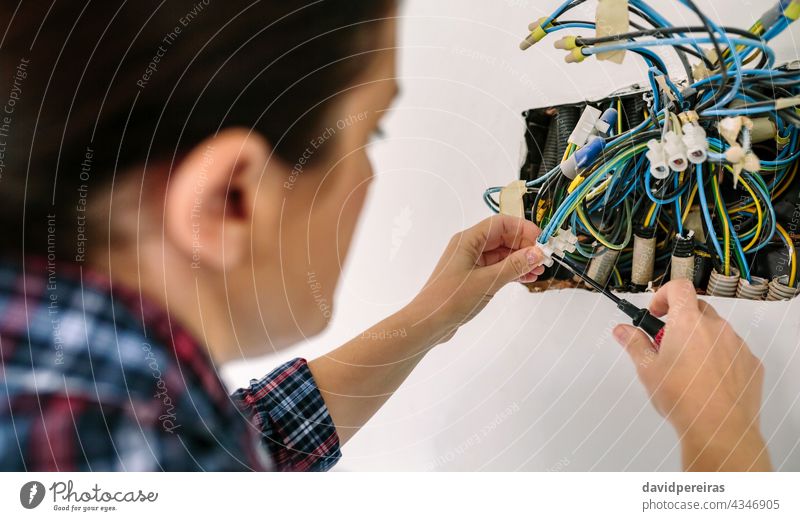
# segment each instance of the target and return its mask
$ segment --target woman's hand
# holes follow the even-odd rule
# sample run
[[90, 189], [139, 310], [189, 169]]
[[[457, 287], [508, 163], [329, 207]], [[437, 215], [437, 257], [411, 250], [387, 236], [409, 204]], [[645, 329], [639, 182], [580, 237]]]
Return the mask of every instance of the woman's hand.
[[698, 300], [693, 285], [687, 281], [676, 281], [665, 285], [655, 296], [649, 309], [656, 316], [670, 315], [665, 334], [658, 354], [646, 334], [633, 326], [621, 325], [614, 329], [614, 335], [627, 350], [636, 365], [637, 371], [656, 408], [674, 427], [681, 438], [684, 466], [685, 470], [719, 471], [770, 470], [770, 464], [759, 426], [759, 415], [764, 377], [763, 366], [732, 328], [709, 304]]
[[432, 275], [422, 290], [409, 306], [416, 311], [424, 313], [424, 320], [436, 329], [438, 342], [449, 340], [458, 328], [479, 313], [499, 290], [510, 282], [518, 281], [526, 283], [535, 282], [545, 269], [542, 265], [543, 256], [535, 244], [541, 230], [530, 221], [503, 215], [499, 215], [483, 221], [475, 226], [455, 235], [451, 240]]
[[458, 327], [476, 315], [505, 284], [517, 280], [532, 282], [543, 272], [541, 252], [534, 246], [541, 231], [532, 223], [506, 216], [498, 216], [486, 220], [453, 237], [429, 281], [418, 295], [410, 304], [331, 353], [313, 361], [309, 365], [335, 424], [342, 444], [350, 439], [396, 390], [430, 349], [451, 337]]

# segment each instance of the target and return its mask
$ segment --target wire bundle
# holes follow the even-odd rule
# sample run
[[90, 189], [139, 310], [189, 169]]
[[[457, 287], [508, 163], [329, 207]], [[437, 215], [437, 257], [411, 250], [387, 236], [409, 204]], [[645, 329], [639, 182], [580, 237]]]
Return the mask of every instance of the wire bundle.
[[[631, 32], [606, 37], [568, 36], [558, 41], [556, 47], [570, 51], [567, 62], [580, 62], [596, 54], [618, 51], [632, 52], [647, 64], [650, 89], [644, 97], [644, 111], [633, 125], [622, 116], [623, 97], [611, 97], [604, 103], [621, 114], [611, 129], [603, 133], [604, 151], [574, 178], [566, 176], [561, 165], [588, 144], [567, 143], [562, 163], [528, 181], [527, 216], [543, 229], [540, 241], [543, 245], [568, 226], [581, 239], [569, 259], [588, 270], [593, 260], [613, 252], [616, 261], [612, 274], [615, 287], [632, 289], [631, 276], [637, 261], [633, 237], [643, 235], [656, 239], [653, 285], [667, 281], [676, 240], [697, 235], [694, 253], [721, 277], [739, 276], [752, 285], [756, 269], [771, 280], [779, 276], [781, 287], [795, 295], [798, 281], [798, 258], [795, 244], [800, 226], [797, 175], [800, 153], [800, 68], [796, 64], [777, 67], [769, 42], [800, 16], [800, 0], [781, 0], [747, 30], [719, 26], [700, 11], [692, 0], [677, 0], [697, 15], [699, 25], [675, 27], [643, 0], [628, 1]], [[550, 34], [568, 29], [595, 29], [594, 22], [565, 20], [567, 13], [587, 0], [568, 0], [549, 16], [531, 25], [532, 32], [522, 47], [526, 48]], [[690, 154], [658, 171], [654, 158], [689, 141], [702, 144], [694, 159]], [[679, 82], [653, 48], [666, 47], [677, 54], [683, 67]], [[497, 186], [486, 191], [483, 198], [494, 212], [501, 211], [494, 195], [503, 189]], [[788, 216], [776, 211], [778, 201], [795, 198]], [[779, 251], [782, 261], [766, 267], [760, 260]], [[733, 124], [734, 134], [725, 132]]]

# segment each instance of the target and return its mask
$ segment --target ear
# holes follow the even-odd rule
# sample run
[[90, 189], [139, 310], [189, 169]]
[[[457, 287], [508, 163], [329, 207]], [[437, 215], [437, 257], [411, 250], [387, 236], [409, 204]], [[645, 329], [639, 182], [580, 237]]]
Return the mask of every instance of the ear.
[[247, 259], [252, 228], [253, 197], [268, 159], [269, 146], [261, 136], [243, 128], [231, 128], [223, 131], [197, 145], [173, 171], [166, 192], [164, 214], [165, 237], [192, 268], [227, 271]]

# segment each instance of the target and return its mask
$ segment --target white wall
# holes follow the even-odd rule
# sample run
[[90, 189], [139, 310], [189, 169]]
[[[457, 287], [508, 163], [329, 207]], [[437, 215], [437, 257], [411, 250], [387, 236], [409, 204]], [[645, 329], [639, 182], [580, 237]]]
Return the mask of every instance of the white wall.
[[[552, 37], [525, 53], [516, 50], [529, 22], [549, 13], [561, 0], [408, 0], [404, 10], [401, 74], [403, 94], [386, 124], [387, 139], [373, 147], [379, 173], [341, 288], [336, 315], [328, 333], [282, 354], [226, 368], [226, 376], [232, 388], [294, 356], [316, 357], [334, 348], [406, 303], [428, 276], [451, 234], [490, 215], [480, 199], [485, 187], [506, 184], [518, 171], [522, 130], [520, 112], [531, 107], [602, 96], [643, 78], [641, 65], [630, 55], [622, 67], [592, 61], [569, 67], [552, 47]], [[506, 288], [485, 311], [450, 342], [433, 352], [367, 427], [345, 448], [340, 470], [678, 470], [679, 462], [675, 436], [650, 406], [628, 359], [610, 336], [610, 326], [624, 319], [597, 295], [573, 290], [533, 296], [520, 286]], [[776, 466], [800, 471], [800, 355], [800, 302], [778, 304], [714, 301], [721, 312], [733, 322], [768, 366], [763, 422]], [[759, 0], [698, 2], [713, 18], [745, 28], [774, 1]], [[775, 42], [783, 62], [797, 55], [796, 28]], [[678, 23], [697, 23], [689, 14], [673, 7], [678, 2], [663, 0], [651, 2]], [[591, 17], [595, 2], [588, 2], [581, 12]]]

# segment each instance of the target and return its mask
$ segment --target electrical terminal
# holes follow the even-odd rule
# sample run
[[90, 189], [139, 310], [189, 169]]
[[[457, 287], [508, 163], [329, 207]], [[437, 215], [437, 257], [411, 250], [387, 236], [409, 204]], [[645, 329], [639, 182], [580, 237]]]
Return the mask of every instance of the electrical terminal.
[[579, 47], [576, 42], [578, 36], [567, 36], [557, 40], [554, 44], [554, 48], [562, 50], [568, 50], [570, 51], [574, 49]]
[[530, 24], [528, 28], [532, 32], [520, 44], [520, 49], [524, 51], [528, 49], [546, 37], [546, 29], [552, 27], [550, 23], [546, 27], [542, 27], [542, 23], [546, 21], [548, 17], [543, 17], [535, 22]]
[[670, 168], [676, 172], [684, 172], [688, 167], [687, 151], [683, 141], [679, 135], [674, 131], [668, 131], [664, 138], [664, 150], [666, 158]]
[[706, 132], [700, 124], [692, 123], [686, 123], [683, 127], [683, 143], [686, 149], [689, 162], [696, 164], [703, 164], [708, 158], [709, 145]]
[[660, 180], [665, 179], [669, 176], [670, 170], [667, 164], [666, 155], [663, 144], [657, 140], [653, 139], [648, 142], [648, 151], [645, 155], [650, 163], [650, 172], [653, 177]]
[[565, 60], [566, 63], [581, 63], [586, 59], [586, 55], [583, 54], [583, 47], [575, 47], [571, 52], [566, 55]]
[[793, 0], [791, 4], [785, 9], [783, 14], [787, 19], [791, 21], [797, 21], [800, 17], [800, 0]]
[[569, 51], [565, 57], [565, 63], [579, 63], [585, 60], [586, 57], [583, 53], [583, 46], [577, 45], [577, 36], [567, 36], [554, 42], [554, 47], [557, 49]]
[[543, 266], [550, 267], [554, 266], [553, 256], [564, 257], [566, 253], [573, 253], [577, 250], [578, 237], [573, 234], [571, 228], [559, 230], [557, 234], [553, 236], [544, 244], [539, 246], [544, 258]]
[[563, 175], [569, 179], [574, 180], [580, 172], [598, 160], [603, 153], [605, 148], [605, 140], [595, 135], [588, 144], [576, 152], [561, 163], [560, 167]]
[[582, 148], [592, 137], [600, 135], [607, 136], [610, 130], [617, 123], [618, 113], [616, 109], [609, 109], [604, 112], [590, 105], [587, 105], [573, 131], [569, 137], [568, 142]]
[[614, 108], [610, 108], [604, 111], [596, 127], [600, 133], [606, 138], [609, 134], [610, 130], [616, 125], [619, 115], [618, 111]]
[[575, 128], [569, 137], [568, 142], [580, 147], [584, 146], [596, 130], [596, 127], [603, 113], [598, 109], [588, 104], [586, 108], [583, 112]]
[[742, 171], [753, 172], [758, 172], [761, 168], [761, 160], [751, 151], [745, 150], [742, 146], [738, 144], [729, 148], [725, 153], [725, 159], [730, 163], [733, 170], [734, 178], [734, 187], [738, 187]]

